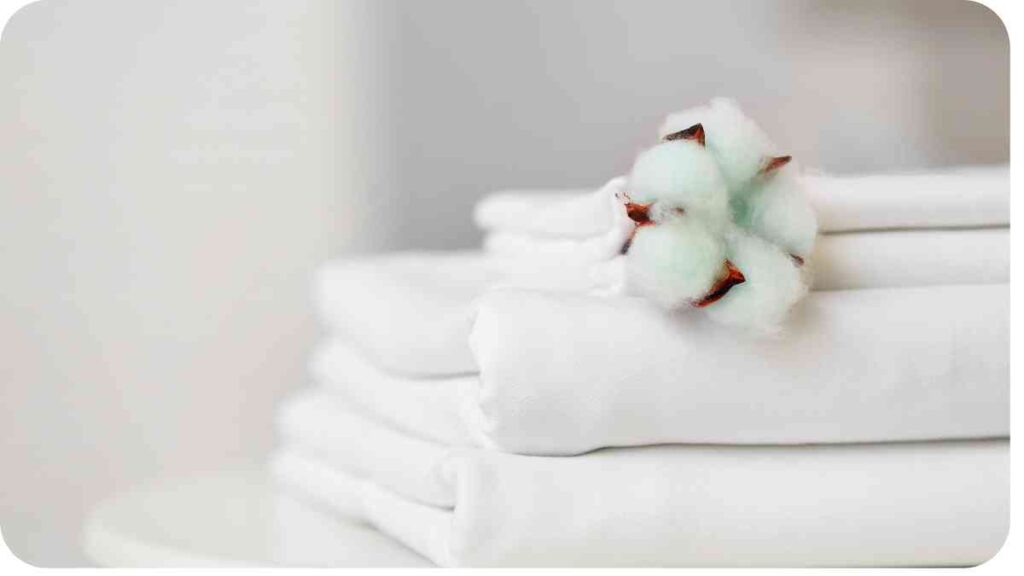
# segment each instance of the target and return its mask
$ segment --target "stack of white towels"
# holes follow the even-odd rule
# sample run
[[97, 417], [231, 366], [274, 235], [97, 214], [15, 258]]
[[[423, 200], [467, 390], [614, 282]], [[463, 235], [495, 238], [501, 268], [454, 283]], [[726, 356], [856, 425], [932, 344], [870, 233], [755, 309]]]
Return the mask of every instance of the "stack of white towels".
[[633, 297], [599, 295], [605, 266], [617, 257], [606, 240], [617, 216], [605, 191], [496, 193], [478, 205], [475, 217], [486, 234], [484, 251], [458, 253], [412, 253], [328, 262], [315, 279], [315, 300], [329, 334], [310, 360], [313, 386], [290, 398], [279, 412], [280, 445], [272, 460], [273, 475], [284, 488], [343, 517], [362, 520], [441, 566], [836, 566], [973, 565], [996, 553], [1008, 529], [1009, 341], [1009, 177], [1006, 168], [976, 168], [938, 174], [853, 177], [805, 176], [822, 232], [813, 262], [814, 291], [795, 308], [781, 335], [755, 337], [711, 323], [701, 313], [669, 313]]

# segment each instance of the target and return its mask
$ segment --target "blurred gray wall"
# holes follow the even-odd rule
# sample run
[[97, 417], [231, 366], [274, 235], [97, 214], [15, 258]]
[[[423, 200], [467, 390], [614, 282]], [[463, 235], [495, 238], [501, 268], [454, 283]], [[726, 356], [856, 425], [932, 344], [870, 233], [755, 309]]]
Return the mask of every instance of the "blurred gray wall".
[[487, 189], [512, 186], [596, 185], [628, 169], [637, 150], [650, 144], [662, 116], [720, 95], [733, 97], [804, 165], [836, 172], [883, 171], [971, 163], [1005, 162], [1008, 158], [1009, 110], [1008, 40], [1000, 20], [984, 6], [965, 0], [733, 0], [719, 1], [633, 0], [531, 0], [511, 2], [460, 0], [396, 1], [379, 9], [393, 12], [382, 35], [391, 46], [387, 62], [396, 181], [394, 193], [402, 198], [395, 246], [463, 246], [475, 237], [466, 215], [473, 201]]
[[309, 270], [328, 254], [332, 229], [346, 227], [342, 199], [335, 192], [334, 108], [346, 95], [336, 83], [337, 10], [331, 2], [140, 2], [129, 0], [43, 0], [16, 13], [0, 39], [0, 297], [0, 520], [8, 545], [25, 560], [46, 565], [81, 565], [78, 528], [94, 501], [145, 479], [258, 460], [272, 438], [270, 417], [275, 398], [301, 382], [303, 361], [315, 332], [306, 299]]
[[304, 383], [303, 360], [317, 331], [306, 301], [309, 271], [328, 255], [393, 248], [470, 246], [479, 239], [469, 223], [469, 207], [485, 191], [503, 187], [596, 185], [628, 168], [636, 151], [651, 143], [662, 115], [718, 95], [733, 96], [805, 165], [838, 172], [914, 169], [955, 164], [1004, 162], [1008, 155], [1008, 42], [1001, 23], [985, 7], [962, 0], [773, 0], [683, 2], [675, 0], [542, 0], [487, 2], [469, 0], [221, 1], [43, 0], [16, 14], [0, 40], [0, 357], [0, 524], [9, 545], [25, 559], [50, 566], [82, 563], [77, 535], [82, 517], [96, 500], [145, 479], [258, 460], [272, 441], [270, 414], [281, 394]]

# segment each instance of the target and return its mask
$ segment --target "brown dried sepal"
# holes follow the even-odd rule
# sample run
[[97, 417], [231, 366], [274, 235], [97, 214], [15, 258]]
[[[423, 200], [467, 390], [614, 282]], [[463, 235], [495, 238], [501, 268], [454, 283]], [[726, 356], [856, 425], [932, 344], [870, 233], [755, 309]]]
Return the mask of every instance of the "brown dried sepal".
[[733, 287], [746, 281], [745, 277], [741, 271], [730, 261], [726, 260], [724, 264], [724, 269], [722, 277], [714, 284], [709, 292], [701, 299], [693, 303], [693, 307], [702, 308], [708, 306], [716, 302], [726, 295]]
[[702, 146], [705, 146], [705, 132], [702, 124], [698, 123], [690, 127], [664, 136], [663, 141], [686, 140], [694, 140]]
[[639, 226], [643, 226], [650, 225], [654, 223], [650, 216], [650, 209], [652, 204], [640, 204], [627, 201], [624, 206], [625, 208], [627, 217]]
[[625, 200], [624, 205], [626, 211], [627, 217], [635, 223], [634, 227], [620, 249], [620, 254], [626, 254], [629, 249], [638, 228], [644, 226], [653, 225], [654, 223], [650, 216], [650, 210], [651, 204], [640, 204], [629, 201], [627, 196]]
[[802, 257], [795, 254], [790, 254], [791, 258], [798, 267], [802, 267], [805, 263], [805, 259]]
[[783, 156], [771, 157], [765, 158], [758, 173], [760, 175], [767, 175], [776, 171], [786, 165], [792, 160], [792, 156], [788, 155]]

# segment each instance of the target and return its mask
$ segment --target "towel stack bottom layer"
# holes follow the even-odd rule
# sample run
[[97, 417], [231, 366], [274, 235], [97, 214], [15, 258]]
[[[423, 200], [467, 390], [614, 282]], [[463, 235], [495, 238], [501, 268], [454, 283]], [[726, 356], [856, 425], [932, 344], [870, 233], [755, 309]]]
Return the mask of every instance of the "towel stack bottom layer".
[[616, 256], [591, 249], [610, 238], [611, 205], [600, 192], [542, 198], [528, 194], [499, 194], [481, 202], [476, 218], [487, 235], [484, 252], [404, 254], [327, 263], [317, 277], [315, 299], [329, 333], [309, 363], [313, 386], [290, 398], [278, 413], [279, 446], [270, 463], [274, 476], [287, 490], [339, 516], [363, 521], [441, 566], [965, 566], [983, 562], [998, 551], [1009, 527], [1008, 181], [998, 170], [943, 175], [824, 180], [815, 199], [824, 232], [815, 258], [815, 290], [796, 308], [783, 334], [767, 339], [738, 334], [695, 314], [665, 312], [634, 298], [599, 296], [603, 268]]

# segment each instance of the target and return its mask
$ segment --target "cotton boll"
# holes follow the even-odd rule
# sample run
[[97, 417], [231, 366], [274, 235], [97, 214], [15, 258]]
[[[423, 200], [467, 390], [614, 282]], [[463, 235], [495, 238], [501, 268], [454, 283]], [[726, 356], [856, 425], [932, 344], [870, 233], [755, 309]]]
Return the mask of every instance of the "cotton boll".
[[661, 203], [659, 210], [663, 211], [670, 207], [683, 209], [689, 215], [703, 220], [713, 227], [722, 228], [729, 221], [728, 193], [717, 164], [713, 157], [697, 141], [677, 140], [659, 144], [641, 153], [635, 162], [629, 178], [629, 193], [631, 201], [640, 204]]
[[788, 253], [808, 260], [813, 249], [817, 232], [817, 222], [816, 215], [793, 170], [787, 169], [783, 172], [765, 177], [743, 198], [734, 199], [732, 204], [734, 221], [754, 234], [778, 246]]
[[777, 332], [791, 307], [804, 296], [807, 290], [800, 267], [795, 264], [790, 256], [777, 247], [762, 239], [738, 229], [732, 231], [727, 238], [727, 257], [744, 274], [746, 281], [733, 287], [723, 298], [705, 309], [710, 318], [722, 324], [744, 327], [758, 333], [768, 333]]
[[689, 304], [705, 295], [712, 287], [722, 272], [725, 258], [725, 245], [721, 235], [713, 231], [703, 221], [688, 216], [656, 225], [639, 227], [625, 259], [626, 286], [630, 293], [643, 296], [665, 307], [673, 308]]
[[736, 195], [759, 172], [766, 157], [778, 156], [776, 147], [759, 126], [744, 114], [733, 100], [722, 98], [715, 98], [707, 105], [672, 114], [666, 120], [659, 131], [660, 138], [699, 123], [704, 127], [707, 150], [714, 156], [727, 183], [731, 194]]

